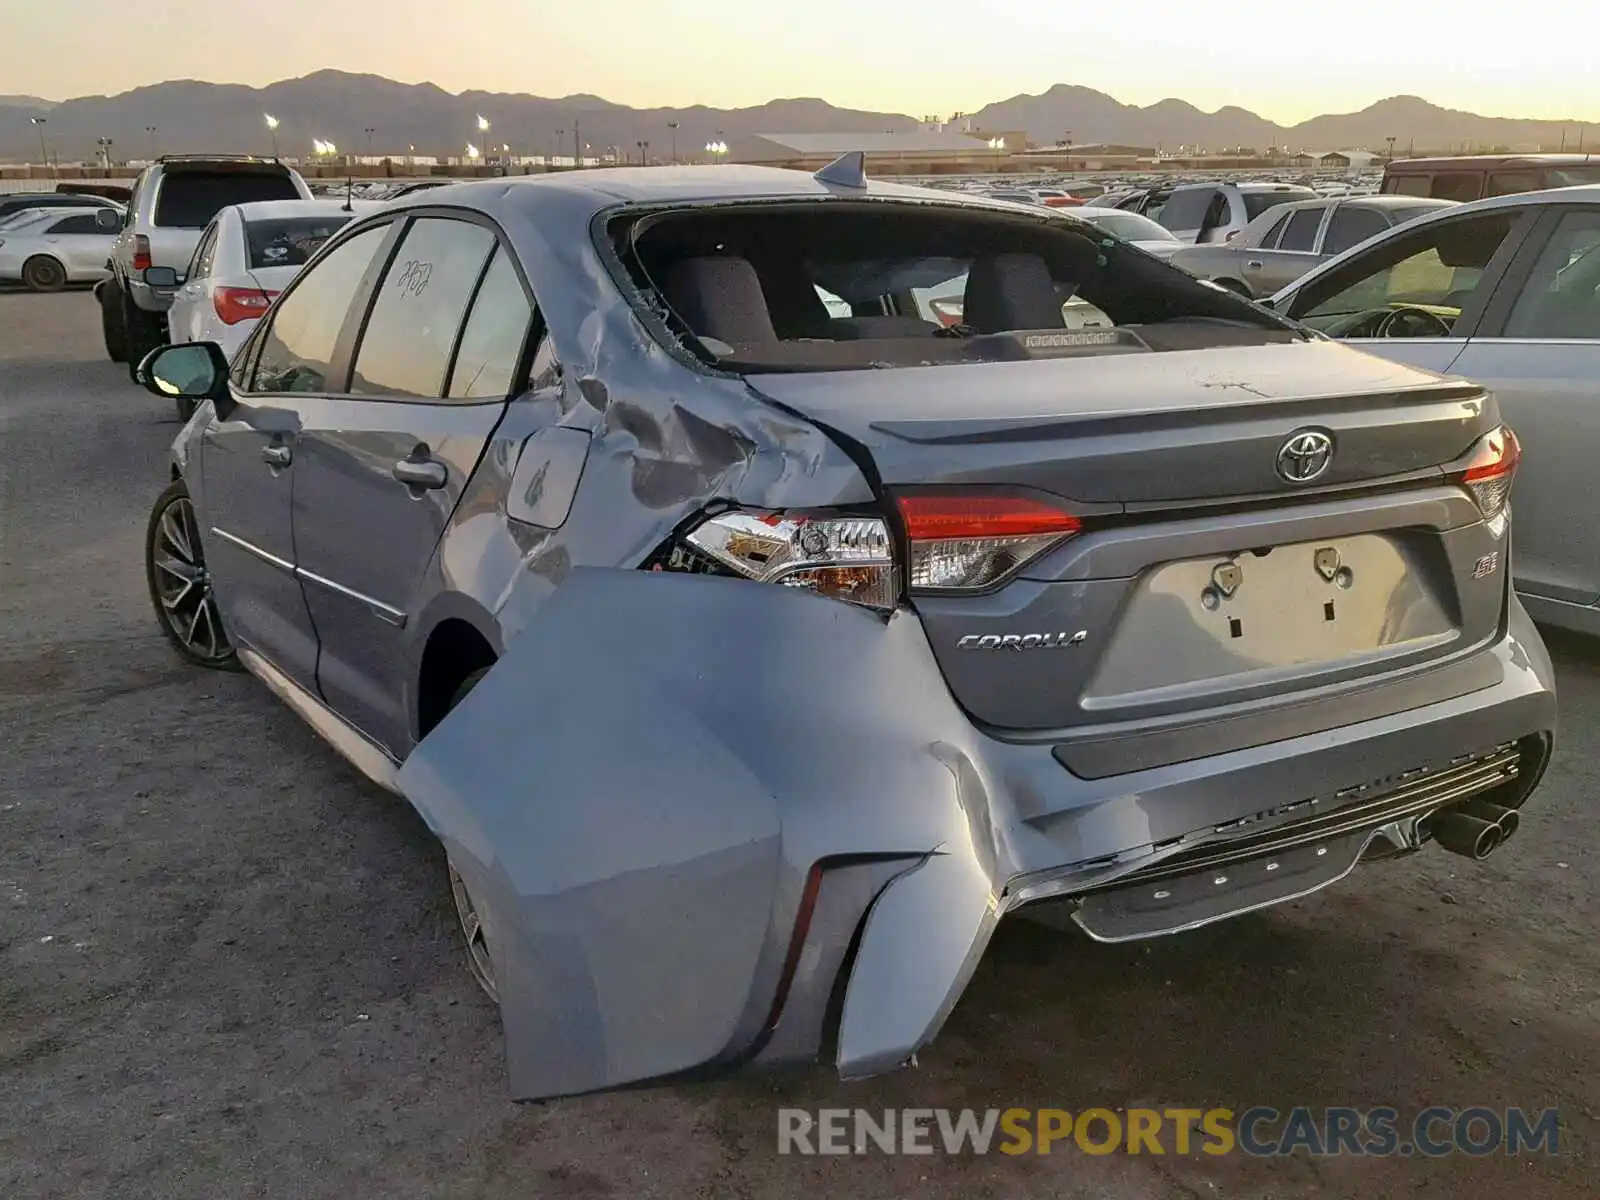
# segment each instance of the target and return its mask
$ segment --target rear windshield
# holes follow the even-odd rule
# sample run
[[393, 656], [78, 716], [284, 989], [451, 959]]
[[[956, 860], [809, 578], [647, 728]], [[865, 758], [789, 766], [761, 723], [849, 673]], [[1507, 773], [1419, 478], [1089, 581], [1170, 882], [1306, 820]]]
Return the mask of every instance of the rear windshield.
[[831, 201], [726, 206], [618, 218], [609, 229], [612, 245], [633, 277], [636, 299], [697, 356], [735, 370], [838, 370], [1129, 352], [1296, 339], [1295, 328], [1262, 309], [1075, 222], [961, 205]]
[[161, 181], [153, 223], [160, 227], [203, 229], [222, 207], [256, 201], [300, 199], [292, 180], [287, 173], [256, 171], [220, 171], [214, 172], [184, 171], [166, 175]]
[[1252, 220], [1276, 205], [1320, 198], [1315, 191], [1305, 188], [1284, 188], [1286, 189], [1260, 192], [1245, 192], [1242, 196], [1248, 220]]
[[332, 216], [285, 218], [249, 221], [245, 227], [249, 269], [304, 265], [313, 253], [355, 214], [340, 214]]

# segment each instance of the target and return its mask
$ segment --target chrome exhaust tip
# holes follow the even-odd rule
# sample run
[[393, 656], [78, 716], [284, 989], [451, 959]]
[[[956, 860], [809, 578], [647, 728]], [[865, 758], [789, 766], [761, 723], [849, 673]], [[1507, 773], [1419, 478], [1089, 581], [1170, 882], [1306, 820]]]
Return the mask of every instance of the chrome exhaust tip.
[[1445, 850], [1479, 861], [1486, 859], [1501, 843], [1505, 836], [1499, 824], [1472, 816], [1454, 808], [1437, 812], [1425, 824], [1433, 837]]
[[1496, 825], [1500, 829], [1502, 843], [1514, 835], [1519, 827], [1520, 817], [1516, 810], [1505, 808], [1483, 799], [1471, 799], [1454, 806], [1453, 811]]

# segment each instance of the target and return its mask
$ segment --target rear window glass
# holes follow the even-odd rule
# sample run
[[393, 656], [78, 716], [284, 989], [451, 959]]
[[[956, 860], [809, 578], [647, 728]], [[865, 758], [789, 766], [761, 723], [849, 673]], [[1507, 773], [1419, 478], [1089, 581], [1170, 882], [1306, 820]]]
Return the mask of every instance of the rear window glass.
[[968, 207], [832, 201], [758, 206], [733, 205], [619, 219], [610, 228], [613, 245], [637, 284], [634, 294], [693, 353], [736, 370], [830, 370], [1027, 359], [1091, 353], [1148, 352], [1179, 336], [1207, 344], [1297, 337], [1280, 319], [1100, 232], [1071, 223]]
[[154, 222], [158, 227], [203, 229], [224, 206], [266, 200], [291, 200], [300, 198], [291, 178], [284, 173], [247, 171], [205, 172], [185, 171], [166, 175], [161, 182], [157, 199]]
[[1261, 192], [1247, 192], [1242, 195], [1248, 220], [1252, 220], [1279, 204], [1318, 199], [1317, 194], [1310, 189], [1296, 188]]
[[352, 213], [333, 216], [288, 218], [250, 221], [245, 227], [249, 270], [285, 266], [302, 266], [334, 233], [351, 219]]

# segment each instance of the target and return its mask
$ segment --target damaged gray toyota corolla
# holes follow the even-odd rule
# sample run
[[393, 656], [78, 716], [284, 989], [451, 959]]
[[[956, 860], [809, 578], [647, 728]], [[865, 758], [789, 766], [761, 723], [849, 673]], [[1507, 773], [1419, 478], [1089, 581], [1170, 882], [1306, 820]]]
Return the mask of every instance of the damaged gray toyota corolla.
[[140, 367], [150, 389], [205, 400], [174, 446], [173, 477], [149, 523], [148, 578], [164, 632], [193, 661], [247, 666], [365, 772], [412, 802], [446, 847], [473, 968], [502, 1008], [512, 1091], [521, 1098], [575, 1093], [702, 1068], [804, 1060], [830, 1046], [847, 1077], [901, 1066], [938, 1033], [1002, 915], [1061, 913], [1105, 941], [1169, 934], [1322, 889], [1368, 858], [1440, 846], [1479, 858], [1509, 835], [1550, 754], [1556, 711], [1547, 653], [1509, 588], [1509, 490], [1519, 451], [1490, 394], [1330, 343], [1067, 217], [849, 177], [727, 167], [587, 172], [437, 188], [350, 223], [283, 293], [230, 367], [210, 345], [164, 347]]

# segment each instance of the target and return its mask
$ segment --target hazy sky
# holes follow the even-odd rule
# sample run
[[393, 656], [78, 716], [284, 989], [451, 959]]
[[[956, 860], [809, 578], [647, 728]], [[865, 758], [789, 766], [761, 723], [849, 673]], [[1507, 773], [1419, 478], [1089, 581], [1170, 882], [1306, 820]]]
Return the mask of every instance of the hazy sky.
[[840, 105], [912, 113], [976, 109], [991, 101], [1065, 82], [1095, 87], [1131, 104], [1178, 96], [1209, 110], [1232, 102], [1287, 124], [1322, 112], [1355, 110], [1385, 96], [1409, 92], [1450, 107], [1497, 115], [1600, 120], [1600, 89], [1595, 82], [1596, 0], [1326, 0], [1234, 0], [1222, 5], [1149, 0], [1018, 0], [992, 5], [970, 0], [514, 0], [140, 0], [72, 0], [65, 4], [0, 0], [0, 91], [61, 99], [183, 77], [258, 85], [328, 67], [375, 73], [408, 82], [430, 80], [452, 92], [475, 88], [556, 96], [587, 91], [627, 105], [752, 105], [775, 97], [821, 96]]

